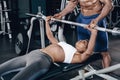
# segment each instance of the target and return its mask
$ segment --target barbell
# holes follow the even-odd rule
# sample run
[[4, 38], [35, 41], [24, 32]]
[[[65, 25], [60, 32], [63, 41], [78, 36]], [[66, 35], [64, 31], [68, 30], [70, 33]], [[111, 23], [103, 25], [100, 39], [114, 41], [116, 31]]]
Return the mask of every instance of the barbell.
[[[87, 27], [87, 24], [84, 24], [70, 21], [66, 20], [62, 20], [53, 18], [50, 19], [53, 21], [54, 21], [68, 24], [78, 26], [85, 28], [86, 25]], [[93, 29], [96, 29], [100, 31], [107, 32], [109, 32], [117, 35], [120, 34], [120, 30], [118, 29], [109, 29], [100, 27], [96, 25], [97, 26]], [[26, 15], [31, 16], [32, 16], [43, 19], [45, 20], [46, 18], [46, 16], [39, 12], [37, 15], [28, 13], [26, 13]]]

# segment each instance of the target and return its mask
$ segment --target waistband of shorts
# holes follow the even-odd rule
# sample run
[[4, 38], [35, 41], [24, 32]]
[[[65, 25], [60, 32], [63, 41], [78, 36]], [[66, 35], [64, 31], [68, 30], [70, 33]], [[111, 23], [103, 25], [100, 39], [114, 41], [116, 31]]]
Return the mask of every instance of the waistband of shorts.
[[53, 61], [51, 57], [46, 53], [41, 51], [41, 54], [45, 56], [50, 62], [51, 63], [53, 63]]
[[100, 14], [89, 15], [91, 16], [84, 16], [81, 12], [80, 15], [82, 18], [87, 18], [92, 19], [90, 18], [95, 18]]

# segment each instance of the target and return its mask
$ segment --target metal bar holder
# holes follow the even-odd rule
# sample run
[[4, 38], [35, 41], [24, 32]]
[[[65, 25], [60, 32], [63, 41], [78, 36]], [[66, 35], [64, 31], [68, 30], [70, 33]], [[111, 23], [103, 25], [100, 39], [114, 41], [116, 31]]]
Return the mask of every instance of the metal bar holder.
[[[38, 19], [39, 21], [40, 28], [40, 32], [41, 44], [41, 48], [44, 48], [45, 46], [45, 39], [44, 26], [44, 20], [42, 18], [32, 17], [30, 23], [31, 24], [29, 29], [27, 33], [29, 39], [28, 42], [26, 53], [27, 54], [29, 49], [31, 37], [33, 28], [33, 24], [34, 20]], [[41, 10], [40, 6], [39, 8], [38, 6], [38, 15]]]
[[[3, 32], [4, 36], [6, 34], [8, 34], [8, 35], [11, 40], [12, 36], [10, 26], [9, 16], [8, 15], [8, 11], [11, 11], [7, 9], [7, 4], [5, 0], [1, 1], [0, 2], [0, 15], [1, 19], [0, 20], [1, 24], [1, 28], [2, 30], [0, 32], [1, 35]], [[7, 26], [7, 32], [4, 30], [6, 30], [5, 27], [5, 22]], [[2, 5], [3, 3], [3, 7], [2, 9]], [[5, 10], [3, 10], [3, 9], [4, 9]], [[4, 11], [4, 14], [3, 12]]]

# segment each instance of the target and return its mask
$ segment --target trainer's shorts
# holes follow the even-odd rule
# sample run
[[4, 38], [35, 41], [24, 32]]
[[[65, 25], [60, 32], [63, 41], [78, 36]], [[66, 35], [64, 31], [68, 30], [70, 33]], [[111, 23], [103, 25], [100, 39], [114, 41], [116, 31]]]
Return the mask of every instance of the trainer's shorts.
[[[98, 34], [97, 37], [94, 51], [97, 52], [103, 52], [108, 50], [108, 36], [107, 32], [99, 31], [98, 30]], [[90, 31], [86, 29], [82, 28], [84, 27], [79, 27], [78, 25], [77, 30], [78, 41], [79, 40], [83, 40], [88, 39], [89, 41], [90, 37]], [[84, 15], [80, 13], [76, 20], [79, 24], [80, 23], [89, 24], [91, 21], [92, 20], [96, 18], [96, 17], [100, 15], [98, 14], [97, 14], [90, 16], [84, 16]], [[97, 25], [100, 27], [102, 27], [106, 28], [106, 22], [105, 18], [101, 20], [100, 20]]]

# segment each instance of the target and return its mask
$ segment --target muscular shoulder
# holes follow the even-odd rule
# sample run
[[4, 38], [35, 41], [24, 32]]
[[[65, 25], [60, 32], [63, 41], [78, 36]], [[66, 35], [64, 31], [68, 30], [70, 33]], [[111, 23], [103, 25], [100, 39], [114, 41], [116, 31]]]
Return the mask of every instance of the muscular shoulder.
[[68, 0], [75, 4], [78, 4], [79, 0]]
[[68, 0], [74, 2], [78, 2], [80, 0]]
[[112, 0], [99, 0], [100, 2], [105, 4], [106, 3], [112, 3]]

